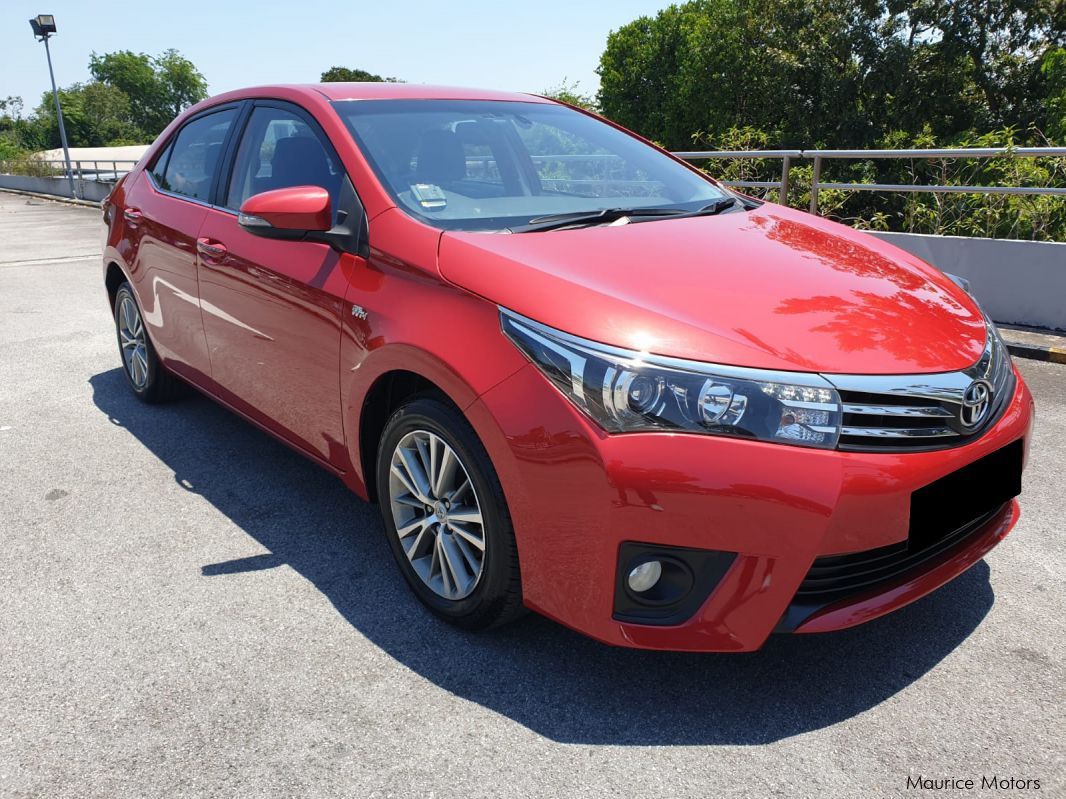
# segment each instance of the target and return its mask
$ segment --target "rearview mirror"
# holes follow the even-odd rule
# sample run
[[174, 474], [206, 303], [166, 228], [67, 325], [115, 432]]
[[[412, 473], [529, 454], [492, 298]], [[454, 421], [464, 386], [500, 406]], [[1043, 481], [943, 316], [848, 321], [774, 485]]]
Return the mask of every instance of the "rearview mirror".
[[297, 239], [302, 238], [308, 233], [325, 233], [332, 228], [332, 209], [329, 193], [322, 187], [308, 185], [283, 188], [252, 195], [240, 207], [238, 222], [243, 229], [252, 234], [268, 238]]

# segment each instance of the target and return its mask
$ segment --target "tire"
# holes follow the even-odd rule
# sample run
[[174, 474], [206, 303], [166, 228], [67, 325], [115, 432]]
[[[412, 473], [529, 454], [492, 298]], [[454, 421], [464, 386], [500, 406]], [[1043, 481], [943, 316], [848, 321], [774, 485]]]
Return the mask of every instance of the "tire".
[[153, 404], [170, 400], [180, 393], [182, 385], [178, 379], [165, 369], [156, 353], [143, 322], [139, 306], [129, 283], [124, 281], [119, 287], [115, 294], [114, 313], [117, 339], [124, 372], [130, 389], [142, 401]]
[[[379, 442], [376, 473], [378, 497], [390, 548], [411, 590], [434, 614], [463, 629], [478, 631], [502, 625], [522, 614], [521, 578], [513, 529], [502, 487], [486, 451], [468, 422], [457, 410], [432, 396], [419, 396], [405, 403], [389, 418]], [[436, 465], [437, 491], [431, 483], [433, 469], [422, 467], [422, 484], [414, 476], [425, 463]], [[483, 547], [479, 552], [476, 542], [480, 534]], [[480, 555], [480, 572], [473, 568]], [[406, 530], [402, 540], [397, 528]], [[451, 459], [442, 445], [451, 451]]]

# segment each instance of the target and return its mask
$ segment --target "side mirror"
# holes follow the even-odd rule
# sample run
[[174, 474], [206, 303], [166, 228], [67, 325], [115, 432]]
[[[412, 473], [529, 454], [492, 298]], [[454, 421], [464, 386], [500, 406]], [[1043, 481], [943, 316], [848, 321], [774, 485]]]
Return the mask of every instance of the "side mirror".
[[309, 233], [325, 233], [332, 228], [332, 208], [329, 194], [324, 188], [316, 186], [296, 186], [264, 192], [248, 198], [240, 207], [238, 222], [243, 229], [252, 234], [268, 238], [285, 239], [302, 239]]

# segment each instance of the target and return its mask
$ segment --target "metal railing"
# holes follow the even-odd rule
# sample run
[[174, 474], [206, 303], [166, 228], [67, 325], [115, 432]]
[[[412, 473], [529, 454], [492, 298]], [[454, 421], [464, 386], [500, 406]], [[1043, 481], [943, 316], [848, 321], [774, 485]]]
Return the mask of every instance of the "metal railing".
[[66, 178], [70, 180], [70, 187], [49, 186], [42, 189], [45, 193], [82, 199], [88, 196], [94, 200], [105, 193], [102, 188], [91, 188], [95, 186], [105, 186], [116, 182], [133, 168], [138, 161], [130, 159], [71, 159], [69, 169], [66, 160], [32, 158], [28, 158], [0, 161], [0, 175], [20, 176], [24, 178]]
[[[80, 179], [93, 179], [116, 180], [133, 169], [138, 161], [131, 159], [72, 159], [70, 163], [71, 172]], [[65, 176], [67, 168], [66, 161], [59, 159], [22, 158], [24, 159], [0, 161], [0, 173], [9, 174], [28, 174], [36, 176]]]
[[[673, 154], [688, 161], [768, 159], [781, 161], [780, 178], [776, 180], [739, 180], [722, 182], [734, 187], [777, 190], [782, 201], [786, 203], [791, 183], [791, 171], [797, 160], [812, 161], [809, 210], [814, 214], [818, 213], [820, 189], [850, 191], [901, 193], [949, 193], [1066, 196], [1066, 187], [845, 183], [821, 180], [823, 164], [831, 160], [916, 159], [969, 159], [1057, 157], [1066, 158], [1066, 147], [999, 148], [970, 148], [842, 150], [817, 149], [722, 151], [680, 151]], [[113, 182], [132, 169], [137, 160], [109, 159], [71, 160], [71, 168], [78, 181]], [[64, 176], [67, 164], [61, 160], [23, 159], [16, 161], [0, 162], [0, 173], [42, 176]], [[534, 160], [554, 160], [559, 161], [611, 159], [612, 154], [562, 154], [534, 156]], [[487, 156], [478, 156], [469, 161], [493, 160]]]
[[675, 156], [692, 161], [708, 160], [769, 159], [782, 161], [781, 176], [778, 181], [723, 181], [728, 185], [743, 188], [758, 188], [777, 189], [783, 202], [787, 201], [790, 184], [790, 173], [794, 160], [808, 160], [813, 161], [809, 209], [812, 214], [818, 214], [819, 190], [824, 189], [879, 192], [1058, 195], [1066, 197], [1066, 187], [1000, 186], [852, 183], [826, 182], [821, 180], [823, 163], [828, 160], [917, 159], [969, 159], [1059, 157], [1066, 158], [1066, 147], [1033, 147], [1005, 148], [976, 148], [849, 150], [762, 150], [740, 151], [692, 151], [674, 152]]

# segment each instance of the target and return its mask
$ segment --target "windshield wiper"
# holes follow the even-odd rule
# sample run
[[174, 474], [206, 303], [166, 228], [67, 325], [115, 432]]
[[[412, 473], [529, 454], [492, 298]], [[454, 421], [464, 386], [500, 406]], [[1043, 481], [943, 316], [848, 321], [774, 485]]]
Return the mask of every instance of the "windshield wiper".
[[[691, 211], [683, 211], [670, 218], [686, 218], [717, 215], [738, 207], [747, 210], [753, 210], [762, 204], [756, 201], [747, 200], [743, 198], [727, 197], [716, 201], [699, 209]], [[633, 222], [649, 221], [645, 219], [637, 219]]]
[[731, 197], [726, 197], [695, 211], [685, 214], [687, 216], [707, 216], [716, 215], [737, 205], [739, 201], [735, 198]]
[[699, 209], [690, 211], [682, 209], [653, 207], [633, 208], [610, 208], [597, 211], [583, 211], [550, 215], [533, 218], [527, 224], [511, 227], [511, 232], [516, 233], [547, 231], [572, 226], [584, 226], [609, 223], [625, 218], [632, 218], [634, 222], [652, 221], [661, 218], [683, 218], [716, 215], [739, 205], [746, 209], [756, 207], [733, 197], [726, 197]]
[[665, 208], [645, 207], [643, 208], [610, 208], [593, 211], [582, 211], [549, 215], [533, 218], [527, 224], [514, 226], [509, 229], [514, 233], [535, 232], [546, 231], [571, 226], [601, 224], [608, 223], [629, 217], [663, 217], [688, 215], [690, 212], [674, 208]]

